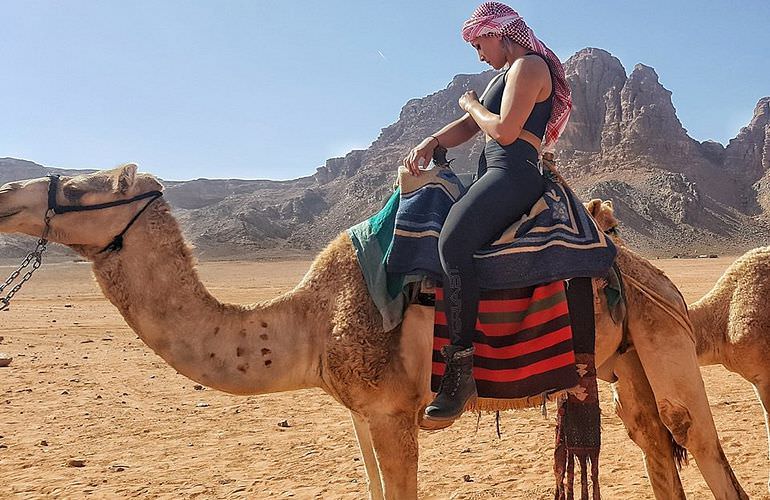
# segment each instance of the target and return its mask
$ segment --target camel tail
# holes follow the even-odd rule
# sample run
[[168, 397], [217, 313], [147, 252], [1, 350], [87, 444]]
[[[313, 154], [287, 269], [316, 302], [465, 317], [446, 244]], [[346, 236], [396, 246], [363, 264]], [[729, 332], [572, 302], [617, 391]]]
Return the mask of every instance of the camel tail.
[[672, 443], [673, 455], [677, 468], [677, 470], [681, 471], [683, 466], [689, 464], [687, 452], [687, 449], [682, 446], [678, 444], [671, 433], [669, 433], [670, 438]]

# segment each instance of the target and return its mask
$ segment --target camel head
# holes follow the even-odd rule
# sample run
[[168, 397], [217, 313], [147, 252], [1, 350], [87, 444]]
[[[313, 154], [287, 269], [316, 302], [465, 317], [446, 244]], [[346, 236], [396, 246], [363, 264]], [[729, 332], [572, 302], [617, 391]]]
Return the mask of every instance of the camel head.
[[[104, 204], [133, 198], [154, 191], [162, 191], [162, 184], [150, 174], [137, 174], [137, 165], [127, 164], [114, 169], [70, 177], [63, 176], [56, 182], [46, 177], [10, 182], [0, 186], [0, 233], [20, 233], [40, 237], [44, 232], [46, 214], [52, 215], [49, 210], [49, 188], [53, 186], [57, 205], [64, 207], [76, 206], [80, 207]], [[146, 198], [112, 207], [56, 214], [50, 220], [50, 229], [47, 236], [49, 240], [72, 247], [82, 252], [106, 247], [116, 235], [120, 234], [133, 218], [152, 198]]]
[[608, 234], [616, 241], [621, 241], [617, 231], [619, 223], [614, 214], [614, 208], [611, 200], [593, 199], [584, 204], [587, 210], [596, 222], [600, 230]]

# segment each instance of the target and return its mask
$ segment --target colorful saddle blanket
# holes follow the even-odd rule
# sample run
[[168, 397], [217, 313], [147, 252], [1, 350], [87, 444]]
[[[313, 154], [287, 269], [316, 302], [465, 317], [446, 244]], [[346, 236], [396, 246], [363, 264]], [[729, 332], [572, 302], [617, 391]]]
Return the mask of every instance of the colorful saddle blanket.
[[[597, 226], [580, 201], [567, 187], [546, 176], [546, 191], [527, 214], [504, 231], [497, 240], [475, 254], [479, 282], [487, 289], [505, 289], [526, 287], [576, 277], [605, 277], [615, 258], [616, 250], [613, 244]], [[450, 168], [436, 167], [417, 177], [411, 176], [403, 166], [399, 171], [400, 200], [395, 218], [394, 238], [387, 255], [387, 272], [406, 275], [423, 272], [441, 280], [442, 272], [438, 251], [438, 237], [451, 205], [464, 194], [465, 189]]]
[[[481, 292], [474, 344], [475, 349], [473, 374], [477, 384], [478, 396], [476, 409], [489, 411], [537, 406], [578, 384], [572, 333], [564, 282], [557, 281], [549, 284], [509, 290], [485, 290]], [[451, 340], [446, 317], [443, 289], [437, 286], [435, 310], [431, 389], [436, 393], [446, 366], [439, 350]]]
[[[596, 464], [600, 441], [599, 408], [593, 359], [593, 322], [588, 330], [580, 320], [575, 322], [575, 340], [563, 279], [582, 277], [606, 277], [617, 250], [598, 228], [583, 206], [569, 189], [548, 178], [546, 192], [527, 215], [503, 232], [499, 239], [475, 255], [480, 281], [485, 284], [481, 294], [475, 337], [474, 374], [479, 395], [475, 408], [481, 410], [498, 410], [539, 405], [562, 395], [571, 388], [580, 394], [561, 399], [554, 469], [557, 473], [557, 498], [564, 498], [564, 491], [571, 492], [571, 483], [565, 488], [564, 474], [570, 475], [570, 465], [577, 456], [586, 473], [586, 456]], [[400, 322], [404, 304], [403, 285], [415, 276], [430, 274], [440, 281], [443, 275], [438, 254], [438, 236], [452, 204], [466, 191], [450, 168], [435, 168], [418, 177], [411, 177], [404, 169], [399, 172], [399, 188], [379, 213], [348, 230], [371, 296], [383, 316], [383, 327], [388, 330]], [[431, 385], [436, 392], [445, 367], [439, 350], [449, 342], [443, 290], [437, 287]], [[598, 471], [594, 466], [591, 477], [594, 481], [594, 498], [598, 498]], [[574, 440], [574, 435], [585, 435], [591, 439]], [[586, 308], [577, 306], [575, 313]]]

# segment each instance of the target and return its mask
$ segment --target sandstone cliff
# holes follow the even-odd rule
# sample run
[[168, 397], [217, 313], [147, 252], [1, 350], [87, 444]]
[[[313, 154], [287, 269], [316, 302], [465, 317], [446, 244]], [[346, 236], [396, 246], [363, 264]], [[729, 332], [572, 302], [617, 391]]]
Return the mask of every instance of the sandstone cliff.
[[[698, 142], [690, 137], [678, 118], [670, 96], [654, 69], [638, 63], [628, 75], [619, 60], [605, 50], [587, 47], [565, 61], [566, 75], [573, 92], [574, 110], [568, 126], [558, 146], [559, 170], [581, 197], [613, 198], [626, 240], [649, 255], [689, 254], [740, 251], [770, 242], [770, 96], [758, 101], [752, 120], [726, 147], [714, 141]], [[167, 183], [167, 195], [188, 235], [204, 258], [317, 250], [338, 233], [376, 211], [390, 193], [398, 164], [414, 144], [461, 114], [456, 100], [469, 88], [481, 92], [495, 72], [489, 71], [480, 74], [456, 76], [445, 89], [405, 104], [397, 121], [386, 127], [366, 150], [352, 151], [343, 157], [330, 159], [311, 176], [290, 181], [202, 180]], [[454, 169], [468, 179], [474, 170], [484, 139], [480, 136], [448, 153]], [[0, 181], [40, 176], [51, 170], [25, 160], [0, 159]], [[0, 256], [22, 252], [18, 239], [0, 239]]]

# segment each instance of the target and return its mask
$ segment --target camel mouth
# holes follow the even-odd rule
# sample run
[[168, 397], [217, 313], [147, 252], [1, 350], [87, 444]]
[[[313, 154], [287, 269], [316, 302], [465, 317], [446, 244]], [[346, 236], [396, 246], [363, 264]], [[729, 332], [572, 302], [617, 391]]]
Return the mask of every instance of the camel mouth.
[[0, 220], [2, 219], [9, 218], [21, 212], [21, 210], [16, 210], [18, 211], [6, 213], [4, 214], [0, 214]]

